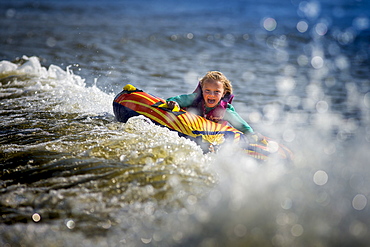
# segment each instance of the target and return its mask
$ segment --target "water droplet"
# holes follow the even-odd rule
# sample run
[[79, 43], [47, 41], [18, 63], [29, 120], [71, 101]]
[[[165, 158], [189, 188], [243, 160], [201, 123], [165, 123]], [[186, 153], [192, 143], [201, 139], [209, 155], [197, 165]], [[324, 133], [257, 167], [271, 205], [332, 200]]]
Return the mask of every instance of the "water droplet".
[[287, 210], [291, 208], [293, 203], [291, 199], [289, 198], [285, 198], [283, 202], [282, 201], [281, 206], [282, 208]]
[[323, 58], [319, 56], [316, 56], [311, 59], [311, 64], [315, 69], [319, 69], [323, 67], [324, 63], [324, 62]]
[[303, 21], [300, 21], [298, 22], [296, 27], [299, 32], [303, 33], [307, 31], [308, 30], [308, 26], [307, 22]]
[[319, 101], [316, 105], [316, 109], [318, 113], [323, 113], [327, 112], [327, 111], [329, 107], [327, 102], [325, 101]]
[[97, 224], [103, 228], [103, 229], [107, 229], [111, 228], [112, 225], [110, 220], [106, 220], [108, 221], [102, 222], [99, 224]]
[[152, 240], [152, 238], [141, 238], [141, 241], [145, 244], [149, 244]]
[[68, 220], [66, 223], [67, 228], [70, 229], [74, 229], [75, 227], [75, 222], [72, 220]]
[[191, 33], [189, 33], [185, 36], [189, 39], [193, 39], [194, 37], [195, 36]]
[[268, 31], [272, 31], [276, 29], [277, 25], [277, 23], [275, 19], [273, 18], [267, 18], [265, 19], [264, 19], [263, 23], [263, 27]]
[[320, 171], [317, 171], [314, 175], [313, 179], [314, 183], [321, 186], [326, 184], [328, 180], [328, 176], [326, 172], [322, 170], [318, 170]]
[[352, 203], [352, 205], [354, 209], [358, 210], [362, 210], [366, 207], [367, 203], [367, 199], [364, 195], [360, 194], [358, 194], [353, 198]]
[[303, 227], [301, 226], [303, 225], [297, 224], [296, 224], [292, 226], [291, 230], [291, 234], [296, 237], [298, 237], [302, 235], [304, 231]]
[[327, 25], [323, 23], [319, 23], [315, 26], [315, 30], [318, 35], [322, 36], [326, 34], [328, 29]]
[[41, 216], [37, 213], [34, 213], [32, 216], [32, 220], [35, 222], [39, 222], [41, 220]]

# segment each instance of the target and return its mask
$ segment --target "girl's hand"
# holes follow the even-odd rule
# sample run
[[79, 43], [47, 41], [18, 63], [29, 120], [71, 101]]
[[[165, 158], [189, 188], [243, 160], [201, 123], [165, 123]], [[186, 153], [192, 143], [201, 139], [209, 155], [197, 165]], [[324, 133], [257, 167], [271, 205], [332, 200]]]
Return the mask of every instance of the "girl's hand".
[[180, 108], [179, 104], [177, 102], [173, 101], [167, 101], [167, 104], [168, 108], [172, 110], [176, 107]]

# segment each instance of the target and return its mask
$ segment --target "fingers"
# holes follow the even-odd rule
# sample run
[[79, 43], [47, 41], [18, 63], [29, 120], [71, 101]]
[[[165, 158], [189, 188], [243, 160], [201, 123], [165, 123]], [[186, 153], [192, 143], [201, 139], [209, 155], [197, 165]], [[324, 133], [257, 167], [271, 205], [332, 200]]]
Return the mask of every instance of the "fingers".
[[174, 107], [174, 102], [172, 101], [167, 101], [167, 106], [169, 109], [173, 109]]
[[177, 106], [179, 109], [179, 106], [177, 102], [173, 101], [168, 101], [167, 104], [168, 108], [172, 110], [173, 109]]

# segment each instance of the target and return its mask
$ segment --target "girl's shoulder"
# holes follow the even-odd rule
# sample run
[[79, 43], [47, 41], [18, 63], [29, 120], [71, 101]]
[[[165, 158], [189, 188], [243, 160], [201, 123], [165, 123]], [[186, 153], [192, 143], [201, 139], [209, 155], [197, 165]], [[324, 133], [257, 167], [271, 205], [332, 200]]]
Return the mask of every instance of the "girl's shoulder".
[[232, 104], [228, 103], [226, 109], [231, 111], [235, 112], [235, 109]]

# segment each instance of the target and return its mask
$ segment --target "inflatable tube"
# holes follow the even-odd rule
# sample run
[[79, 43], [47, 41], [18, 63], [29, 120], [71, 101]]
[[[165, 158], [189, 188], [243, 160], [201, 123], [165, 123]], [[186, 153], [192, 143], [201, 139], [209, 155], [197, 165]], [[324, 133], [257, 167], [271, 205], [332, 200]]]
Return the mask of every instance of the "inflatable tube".
[[270, 157], [275, 157], [288, 160], [292, 160], [292, 154], [290, 150], [267, 137], [260, 142], [256, 142], [250, 143], [244, 134], [238, 130], [230, 126], [219, 124], [206, 119], [200, 116], [193, 114], [182, 109], [176, 109], [172, 110], [168, 109], [165, 100], [155, 96], [151, 95], [128, 84], [123, 89], [123, 91], [116, 96], [113, 102], [113, 110], [117, 121], [126, 122], [130, 117], [142, 115], [148, 118], [153, 122], [174, 131], [178, 131], [179, 135], [193, 140], [197, 143], [205, 150], [209, 150], [210, 147], [216, 147], [227, 142], [237, 143], [243, 149], [247, 155], [259, 160], [266, 160]]

